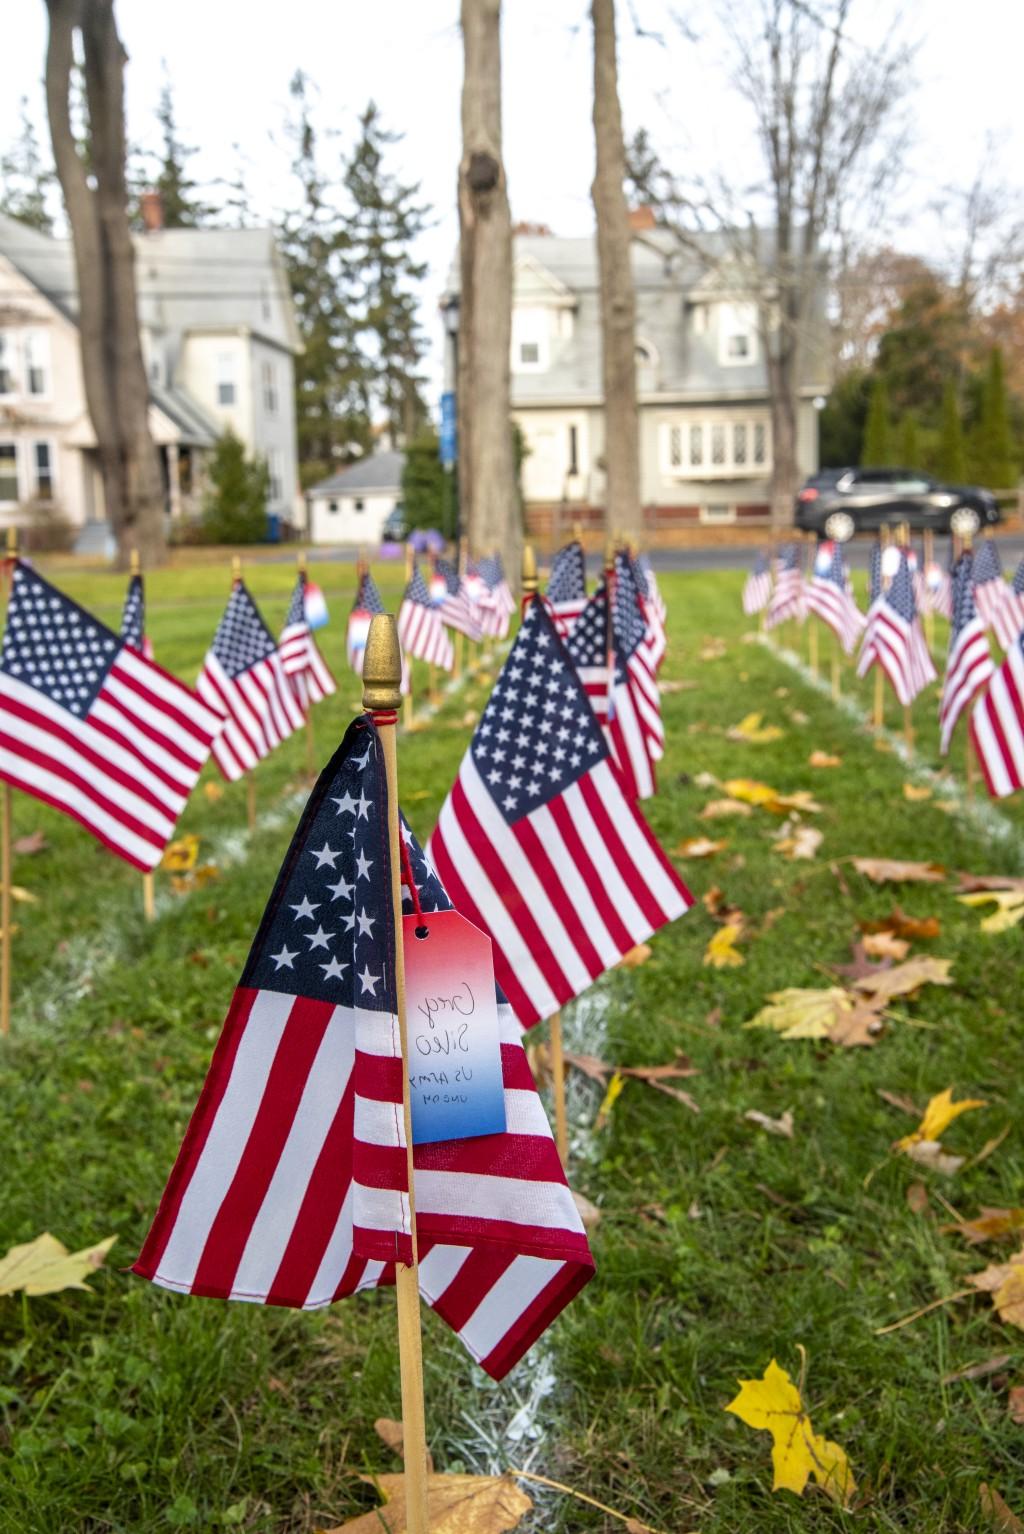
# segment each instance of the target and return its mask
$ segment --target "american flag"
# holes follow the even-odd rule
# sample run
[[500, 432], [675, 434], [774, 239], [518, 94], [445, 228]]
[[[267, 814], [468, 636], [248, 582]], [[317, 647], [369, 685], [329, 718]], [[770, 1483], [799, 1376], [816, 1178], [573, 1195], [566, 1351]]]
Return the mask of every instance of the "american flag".
[[439, 612], [432, 604], [428, 590], [417, 565], [414, 564], [412, 574], [406, 588], [397, 618], [398, 634], [404, 654], [412, 656], [451, 672], [454, 662], [454, 653], [451, 640], [446, 631]]
[[765, 628], [770, 629], [783, 622], [792, 619], [802, 620], [804, 616], [804, 586], [801, 567], [801, 550], [797, 543], [782, 545], [776, 558], [774, 584], [766, 611]]
[[98, 840], [135, 867], [148, 871], [158, 864], [220, 728], [220, 720], [189, 690], [20, 561], [15, 562], [0, 661], [0, 778], [79, 821]]
[[772, 591], [772, 575], [769, 557], [763, 550], [756, 555], [755, 563], [745, 582], [742, 595], [742, 611], [748, 616], [752, 616], [761, 611], [768, 605]]
[[648, 595], [648, 578], [639, 561], [626, 551], [618, 551], [615, 562], [615, 581], [614, 592], [617, 612], [623, 603], [627, 603], [639, 612], [643, 626], [640, 644], [643, 660], [650, 673], [652, 683], [664, 660], [667, 644], [664, 617], [660, 617]]
[[989, 682], [995, 670], [985, 628], [976, 612], [973, 589], [972, 554], [966, 550], [960, 558], [953, 575], [953, 609], [946, 671], [940, 703], [940, 749], [943, 756], [948, 752], [954, 729], [962, 712]]
[[546, 594], [548, 610], [561, 637], [566, 640], [571, 633], [574, 624], [586, 607], [587, 597], [584, 550], [577, 539], [558, 550], [553, 559]]
[[664, 754], [665, 735], [661, 715], [660, 693], [655, 675], [665, 654], [665, 631], [660, 625], [653, 631], [649, 621], [650, 614], [634, 583], [629, 557], [621, 554], [616, 559], [612, 588], [612, 610], [613, 630], [622, 654], [651, 762], [659, 761]]
[[464, 634], [470, 640], [477, 641], [481, 639], [482, 631], [475, 608], [455, 567], [445, 559], [437, 559], [436, 571], [445, 581], [446, 591], [439, 608], [441, 618], [446, 626]]
[[149, 660], [153, 660], [153, 651], [151, 643], [145, 631], [145, 600], [143, 578], [140, 574], [134, 574], [130, 578], [122, 612], [121, 631], [121, 639]]
[[1024, 633], [1006, 654], [1002, 664], [996, 669], [987, 689], [974, 703], [970, 724], [971, 739], [991, 795], [1002, 798], [1024, 787]]
[[197, 690], [202, 699], [225, 722], [213, 745], [213, 754], [224, 777], [233, 781], [241, 777], [303, 724], [304, 717], [296, 692], [285, 670], [281, 653], [243, 581], [237, 580], [198, 679]]
[[346, 635], [346, 647], [348, 662], [357, 675], [361, 675], [366, 642], [372, 617], [385, 612], [384, 605], [372, 576], [367, 570], [361, 574], [354, 603], [348, 619]]
[[812, 578], [807, 586], [806, 597], [807, 607], [833, 629], [845, 653], [851, 654], [865, 626], [865, 620], [849, 590], [847, 574], [840, 545], [826, 541], [819, 544], [814, 564]]
[[930, 611], [948, 619], [952, 619], [952, 583], [949, 573], [933, 558], [925, 564], [920, 580], [919, 591], [919, 607], [921, 611]]
[[656, 577], [647, 556], [642, 554], [634, 562], [638, 585], [646, 599], [651, 603], [655, 614], [664, 628], [667, 620], [667, 608], [660, 591]]
[[[315, 788], [291, 844], [231, 1003], [205, 1086], [134, 1272], [172, 1291], [314, 1310], [356, 1292], [394, 1283], [396, 1262], [411, 1263], [412, 1246], [397, 1018], [386, 782], [381, 741], [366, 717], [355, 722]], [[593, 1274], [592, 1258], [508, 1003], [498, 994], [506, 1132], [414, 1146], [414, 1187], [421, 1295], [458, 1334], [474, 1358], [497, 1379], [506, 1373]], [[406, 827], [407, 866], [425, 913], [450, 909], [450, 902]]]
[[693, 902], [625, 788], [572, 662], [540, 600], [531, 603], [442, 810], [427, 851], [458, 911], [492, 936], [497, 979], [524, 1028], [557, 1011], [657, 928], [681, 915]]
[[310, 705], [319, 702], [336, 691], [335, 680], [321, 654], [307, 619], [305, 606], [306, 576], [300, 571], [296, 580], [278, 647], [284, 672], [290, 677], [301, 707], [307, 712]]
[[998, 643], [1005, 652], [1009, 652], [1015, 645], [1024, 627], [1024, 556], [1018, 564], [1011, 584], [1004, 589], [1002, 599], [997, 605], [993, 615], [992, 624]]
[[871, 546], [869, 558], [869, 607], [875, 603], [882, 593], [883, 582], [882, 573], [882, 547], [881, 540], [877, 539]]
[[998, 546], [990, 537], [983, 538], [974, 553], [974, 571], [973, 575], [975, 603], [978, 613], [986, 627], [994, 627], [997, 615], [1009, 590], [1003, 577], [1002, 564]]
[[505, 577], [500, 556], [479, 558], [470, 574], [470, 580], [466, 583], [475, 589], [475, 602], [479, 624], [484, 635], [502, 640], [508, 634], [511, 615], [516, 611], [516, 605]]
[[637, 705], [637, 701], [618, 636], [613, 633], [609, 655], [608, 613], [606, 588], [603, 582], [590, 599], [575, 627], [566, 647], [604, 733], [612, 757], [628, 794], [635, 799], [651, 798], [656, 788], [653, 764]]
[[857, 669], [858, 676], [863, 678], [874, 663], [881, 665], [900, 702], [906, 706], [928, 685], [937, 678], [916, 614], [911, 571], [904, 554], [887, 591], [880, 595], [869, 609]]

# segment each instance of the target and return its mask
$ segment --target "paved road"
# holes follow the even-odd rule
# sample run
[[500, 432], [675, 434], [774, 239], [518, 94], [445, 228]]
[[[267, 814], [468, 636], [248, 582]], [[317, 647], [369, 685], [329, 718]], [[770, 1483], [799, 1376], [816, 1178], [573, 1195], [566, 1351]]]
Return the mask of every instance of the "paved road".
[[[658, 549], [650, 551], [651, 564], [656, 571], [749, 570], [762, 544], [753, 544], [748, 547], [730, 545], [726, 546], [676, 549]], [[1011, 573], [1024, 551], [1024, 536], [1012, 535], [998, 539], [1004, 567]], [[847, 559], [854, 569], [867, 569], [871, 539], [858, 539], [847, 546]], [[949, 555], [949, 539], [938, 536], [935, 541], [936, 557], [941, 564], [946, 565]], [[588, 560], [588, 567], [596, 570], [598, 562]]]

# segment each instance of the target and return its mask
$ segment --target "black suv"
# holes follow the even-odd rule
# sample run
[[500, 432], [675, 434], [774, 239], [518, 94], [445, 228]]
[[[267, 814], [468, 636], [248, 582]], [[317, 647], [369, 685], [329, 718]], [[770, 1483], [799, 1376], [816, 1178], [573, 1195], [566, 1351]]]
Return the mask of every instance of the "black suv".
[[914, 529], [930, 528], [941, 533], [972, 534], [1001, 520], [998, 503], [992, 493], [979, 487], [946, 485], [918, 471], [893, 468], [851, 468], [824, 470], [809, 478], [798, 494], [795, 511], [796, 527], [842, 543], [859, 531], [876, 531], [884, 524], [907, 523]]

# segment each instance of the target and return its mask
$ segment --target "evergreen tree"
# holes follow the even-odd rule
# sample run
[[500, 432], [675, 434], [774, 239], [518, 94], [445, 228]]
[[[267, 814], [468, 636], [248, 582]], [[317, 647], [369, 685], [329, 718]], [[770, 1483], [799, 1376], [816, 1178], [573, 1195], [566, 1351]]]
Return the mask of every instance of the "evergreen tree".
[[863, 466], [885, 466], [891, 463], [891, 436], [889, 414], [888, 393], [884, 377], [878, 373], [872, 383], [868, 412], [865, 427], [861, 462]]
[[299, 473], [303, 487], [313, 484], [371, 449], [370, 393], [372, 377], [358, 346], [358, 326], [351, 288], [351, 241], [321, 166], [306, 76], [299, 70], [289, 86], [295, 109], [285, 128], [293, 145], [292, 171], [300, 189], [300, 205], [282, 219], [280, 237], [304, 350], [295, 360]]
[[229, 429], [217, 441], [208, 469], [209, 488], [204, 499], [202, 514], [203, 537], [207, 543], [224, 544], [264, 542], [267, 534], [267, 502], [269, 490], [269, 472], [264, 460], [247, 460], [244, 445]]
[[54, 222], [49, 205], [56, 189], [56, 174], [51, 161], [44, 156], [30, 116], [27, 97], [22, 97], [20, 104], [21, 125], [19, 134], [12, 147], [0, 157], [0, 211], [39, 231], [49, 234], [53, 232]]
[[409, 524], [412, 528], [435, 528], [449, 536], [453, 535], [454, 511], [453, 478], [440, 461], [438, 436], [431, 424], [424, 424], [406, 444], [402, 480], [402, 501]]
[[1009, 419], [1009, 411], [1001, 347], [993, 347], [984, 379], [980, 417], [976, 432], [975, 458], [977, 476], [981, 483], [991, 488], [1004, 489], [1016, 483], [1017, 467], [1013, 458]]
[[956, 389], [953, 379], [948, 378], [943, 391], [941, 423], [936, 469], [939, 476], [948, 483], [955, 484], [963, 483], [967, 474], [963, 432]]
[[217, 210], [199, 196], [199, 185], [189, 174], [187, 166], [198, 150], [184, 144], [178, 135], [170, 80], [165, 76], [155, 116], [162, 132], [162, 149], [159, 159], [159, 168], [149, 184], [161, 195], [164, 228], [194, 228], [209, 224]]
[[909, 412], [903, 416], [900, 426], [898, 459], [901, 467], [908, 468], [918, 468], [922, 467], [920, 442], [916, 418]]
[[822, 468], [851, 466], [860, 463], [868, 403], [868, 374], [857, 368], [838, 378], [819, 417], [819, 455]]
[[384, 130], [376, 104], [370, 101], [360, 120], [361, 137], [346, 167], [345, 184], [354, 205], [348, 223], [350, 246], [348, 261], [358, 303], [362, 339], [368, 353], [374, 403], [385, 418], [393, 444], [410, 441], [425, 417], [419, 368], [426, 347], [417, 314], [418, 302], [412, 287], [424, 277], [427, 267], [413, 259], [411, 247], [427, 224], [430, 208], [418, 201], [419, 185], [406, 185], [385, 168], [386, 151], [402, 137]]

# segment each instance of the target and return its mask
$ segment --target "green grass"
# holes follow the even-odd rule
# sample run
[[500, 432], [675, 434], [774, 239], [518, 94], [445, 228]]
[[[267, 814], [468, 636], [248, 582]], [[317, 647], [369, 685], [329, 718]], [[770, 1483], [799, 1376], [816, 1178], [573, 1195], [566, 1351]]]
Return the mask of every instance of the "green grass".
[[[669, 745], [650, 819], [668, 847], [706, 829], [696, 775], [749, 776], [818, 795], [825, 841], [815, 862], [791, 864], [772, 850], [768, 815], [711, 823], [730, 843], [719, 857], [684, 868], [697, 895], [717, 883], [754, 926], [742, 969], [714, 972], [700, 962], [715, 925], [700, 905], [656, 941], [648, 964], [607, 979], [601, 1028], [569, 1021], [575, 1042], [620, 1063], [657, 1063], [684, 1049], [701, 1074], [686, 1083], [703, 1108], [699, 1116], [631, 1079], [600, 1134], [589, 1132], [601, 1094], [574, 1076], [575, 1184], [603, 1210], [593, 1241], [599, 1274], [547, 1335], [556, 1388], [541, 1404], [534, 1467], [670, 1533], [769, 1534], [850, 1529], [950, 1534], [982, 1528], [977, 1486], [987, 1480], [1024, 1512], [1021, 1430], [1008, 1421], [1005, 1382], [1024, 1382], [1024, 1344], [981, 1297], [957, 1302], [883, 1338], [875, 1330], [954, 1290], [989, 1257], [940, 1232], [948, 1211], [1022, 1202], [1020, 932], [987, 939], [948, 885], [876, 888], [837, 861], [853, 854], [929, 859], [978, 872], [1019, 871], [1016, 847], [927, 802], [904, 802], [905, 769], [764, 647], [742, 642], [738, 575], [664, 576], [673, 640], [664, 675], [698, 684], [664, 698]], [[222, 868], [217, 882], [181, 898], [160, 883], [158, 923], [142, 922], [139, 879], [70, 822], [17, 796], [14, 835], [44, 829], [51, 849], [16, 861], [13, 877], [41, 900], [18, 908], [13, 1037], [0, 1051], [0, 1251], [47, 1228], [74, 1248], [116, 1231], [119, 1240], [90, 1294], [0, 1299], [0, 1534], [233, 1528], [287, 1534], [351, 1516], [370, 1500], [351, 1472], [392, 1465], [371, 1424], [399, 1412], [392, 1295], [374, 1293], [314, 1317], [165, 1295], [123, 1271], [138, 1250], [201, 1083], [222, 1016], [296, 818], [306, 746], [299, 738], [259, 767], [258, 808], [273, 821], [247, 842], [243, 788], [229, 786], [215, 803], [198, 791], [182, 820]], [[953, 959], [954, 989], [927, 989], [873, 1050], [845, 1051], [741, 1029], [772, 988], [824, 983], [820, 966], [844, 960], [858, 920], [885, 916], [896, 899], [913, 915], [939, 915], [943, 935], [919, 949]], [[845, 1515], [817, 1496], [772, 1495], [768, 1440], [723, 1411], [741, 1377], [759, 1376], [772, 1356], [797, 1376], [801, 1344], [808, 1350], [806, 1397], [816, 1428], [847, 1448], [862, 1492], [857, 1511]], [[437, 1318], [425, 1316], [429, 1435], [440, 1468], [481, 1468], [473, 1422], [507, 1423], [530, 1376], [491, 1388]], [[150, 626], [159, 659], [187, 679], [195, 675], [226, 594], [225, 571], [199, 567], [149, 578]], [[949, 1084], [992, 1105], [952, 1126], [948, 1146], [970, 1154], [1009, 1125], [998, 1151], [949, 1182], [890, 1155], [890, 1143], [913, 1123], [878, 1096], [881, 1088], [924, 1101]], [[461, 716], [486, 696], [472, 681], [428, 730], [403, 739], [399, 763], [407, 814], [427, 835], [469, 737]], [[593, 1509], [546, 1496], [533, 1528], [567, 1533], [623, 1528]], [[264, 564], [248, 574], [272, 626], [282, 622], [293, 571]], [[61, 574], [64, 586], [112, 620], [124, 586], [120, 577]], [[340, 736], [359, 691], [350, 679], [315, 715], [320, 759]], [[325, 646], [337, 669], [351, 570], [315, 568], [335, 613]], [[771, 745], [734, 745], [723, 732], [754, 708], [786, 732]], [[944, 1374], [1004, 1351], [1013, 1357], [1002, 1378], [942, 1386]], [[794, 1140], [774, 1139], [742, 1118], [748, 1108], [795, 1115]], [[931, 698], [914, 710], [924, 760], [935, 752]], [[806, 762], [814, 747], [841, 754], [842, 768], [815, 772]], [[912, 1213], [905, 1196], [912, 1181], [927, 1183], [929, 1211]], [[704, 634], [727, 639], [722, 659], [697, 658]], [[511, 1464], [532, 1450], [504, 1444]], [[1021, 809], [1003, 807], [1019, 834]], [[393, 600], [400, 575], [380, 583]]]

